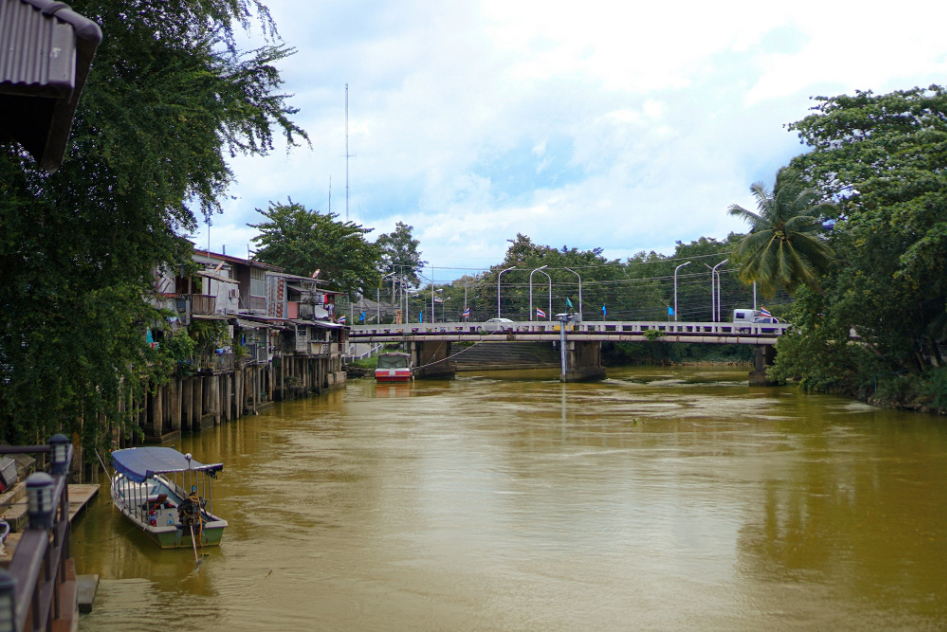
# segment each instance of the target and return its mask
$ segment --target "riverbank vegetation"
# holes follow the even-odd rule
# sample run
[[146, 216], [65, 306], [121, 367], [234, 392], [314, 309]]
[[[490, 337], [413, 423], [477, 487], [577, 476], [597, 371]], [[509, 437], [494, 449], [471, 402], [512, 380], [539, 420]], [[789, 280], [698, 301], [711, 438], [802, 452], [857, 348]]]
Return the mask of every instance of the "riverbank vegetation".
[[844, 393], [883, 404], [945, 410], [947, 399], [947, 211], [947, 93], [940, 85], [878, 95], [868, 92], [816, 99], [815, 113], [790, 126], [810, 149], [790, 163], [806, 182], [821, 191], [823, 200], [837, 203], [837, 210], [822, 218], [835, 223], [827, 236], [836, 258], [821, 277], [819, 287], [800, 290], [788, 316], [795, 328], [779, 342], [776, 364], [769, 374], [781, 380], [797, 379], [806, 389]]
[[[75, 10], [100, 24], [105, 35], [78, 106], [64, 163], [57, 173], [48, 176], [17, 144], [0, 144], [0, 440], [42, 444], [55, 431], [74, 433], [86, 446], [104, 441], [105, 418], [118, 432], [133, 413], [120, 406], [132, 396], [140, 402], [143, 384], [158, 385], [177, 365], [164, 349], [149, 344], [144, 333], [165, 319], [146, 299], [154, 290], [154, 267], [186, 265], [192, 247], [180, 237], [194, 229], [198, 218], [213, 215], [233, 178], [227, 160], [235, 154], [264, 154], [272, 149], [274, 136], [283, 134], [291, 146], [306, 141], [306, 134], [291, 121], [295, 110], [280, 91], [281, 79], [275, 64], [293, 52], [275, 41], [275, 28], [263, 5], [255, 0], [171, 0], [136, 4], [133, 11], [124, 0], [78, 0], [70, 3]], [[243, 54], [236, 49], [235, 28], [261, 26], [273, 43]]]

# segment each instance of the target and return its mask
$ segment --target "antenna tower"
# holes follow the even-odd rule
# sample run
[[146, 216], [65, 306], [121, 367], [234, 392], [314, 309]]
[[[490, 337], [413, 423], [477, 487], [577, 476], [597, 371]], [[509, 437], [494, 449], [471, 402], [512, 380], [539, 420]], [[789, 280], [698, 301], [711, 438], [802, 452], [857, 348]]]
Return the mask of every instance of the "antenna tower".
[[348, 125], [348, 84], [345, 84], [345, 131], [346, 153], [346, 222], [349, 221], [349, 156]]

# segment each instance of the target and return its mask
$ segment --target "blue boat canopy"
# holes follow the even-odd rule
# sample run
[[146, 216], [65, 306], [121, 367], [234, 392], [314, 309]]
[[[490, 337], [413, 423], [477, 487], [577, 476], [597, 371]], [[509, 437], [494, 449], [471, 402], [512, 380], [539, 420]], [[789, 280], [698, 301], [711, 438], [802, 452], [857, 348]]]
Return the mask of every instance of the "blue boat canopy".
[[202, 471], [214, 477], [218, 471], [223, 469], [223, 463], [205, 465], [187, 457], [174, 449], [161, 447], [140, 447], [120, 450], [111, 452], [111, 458], [114, 468], [123, 474], [129, 479], [136, 482], [142, 482], [156, 474], [165, 473], [176, 473], [188, 471]]

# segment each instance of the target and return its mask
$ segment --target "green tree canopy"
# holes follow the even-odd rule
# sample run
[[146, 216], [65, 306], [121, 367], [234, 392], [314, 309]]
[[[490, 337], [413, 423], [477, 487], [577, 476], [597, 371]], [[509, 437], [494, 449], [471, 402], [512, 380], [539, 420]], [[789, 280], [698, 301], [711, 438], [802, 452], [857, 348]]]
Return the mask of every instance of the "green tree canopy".
[[[855, 391], [875, 388], [878, 377], [902, 372], [921, 373], [928, 367], [945, 363], [941, 345], [945, 342], [947, 275], [947, 92], [939, 85], [878, 95], [869, 92], [818, 98], [814, 114], [790, 126], [813, 150], [793, 160], [793, 165], [810, 182], [838, 200], [840, 216], [831, 238], [840, 262], [825, 280], [825, 297], [798, 302], [796, 320], [807, 335], [781, 345], [777, 363], [778, 377], [801, 377], [815, 387]], [[850, 368], [846, 374], [820, 371], [833, 363]], [[849, 340], [852, 329], [860, 338]]]
[[779, 287], [791, 294], [802, 285], [819, 290], [819, 278], [827, 269], [835, 254], [822, 235], [824, 231], [821, 220], [836, 213], [836, 205], [821, 200], [822, 192], [804, 183], [795, 169], [783, 168], [778, 171], [773, 191], [768, 191], [762, 182], [753, 183], [750, 189], [757, 202], [757, 211], [753, 212], [735, 204], [728, 207], [729, 214], [747, 221], [751, 226], [750, 232], [735, 246], [731, 259], [740, 266], [739, 278], [746, 284], [756, 282], [764, 296], [771, 297]]
[[418, 275], [426, 263], [420, 260], [421, 253], [418, 251], [419, 241], [412, 236], [413, 227], [398, 221], [394, 232], [381, 234], [375, 243], [381, 250], [381, 273], [385, 275], [396, 274], [405, 276], [407, 282], [415, 286], [421, 284]]
[[347, 292], [351, 296], [377, 286], [380, 280], [378, 265], [381, 255], [381, 247], [364, 239], [372, 230], [351, 222], [336, 221], [337, 214], [310, 210], [290, 199], [286, 204], [271, 202], [267, 210], [256, 209], [270, 221], [249, 225], [262, 233], [252, 239], [259, 245], [256, 255], [259, 260], [283, 267], [290, 273], [309, 276], [319, 269], [318, 278], [329, 281], [333, 289]]
[[73, 8], [101, 24], [104, 34], [78, 108], [63, 167], [51, 177], [39, 171], [30, 156], [13, 144], [0, 145], [0, 435], [9, 441], [44, 441], [54, 430], [80, 431], [88, 443], [101, 437], [99, 419], [119, 420], [119, 400], [141, 387], [143, 375], [158, 379], [169, 370], [159, 354], [145, 344], [145, 329], [164, 321], [147, 303], [156, 265], [173, 265], [187, 256], [188, 247], [180, 235], [195, 227], [195, 212], [212, 213], [233, 177], [226, 160], [237, 153], [261, 154], [272, 148], [274, 134], [283, 133], [292, 145], [306, 135], [289, 120], [295, 111], [278, 91], [282, 81], [274, 64], [292, 52], [280, 46], [267, 46], [243, 55], [234, 46], [233, 28], [250, 24], [254, 11], [269, 32], [273, 28], [260, 3], [241, 0], [169, 0], [129, 3], [123, 0], [76, 0]]

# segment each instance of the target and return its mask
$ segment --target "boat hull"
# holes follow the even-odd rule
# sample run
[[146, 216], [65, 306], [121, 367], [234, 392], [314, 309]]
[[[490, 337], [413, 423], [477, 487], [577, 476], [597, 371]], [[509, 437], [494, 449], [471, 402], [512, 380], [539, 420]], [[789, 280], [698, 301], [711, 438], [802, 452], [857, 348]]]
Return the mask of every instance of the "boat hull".
[[377, 382], [410, 382], [413, 378], [411, 369], [377, 369], [375, 372], [375, 378]]
[[[126, 502], [122, 495], [117, 490], [117, 486], [113, 484], [111, 494], [113, 504], [122, 514], [124, 518], [137, 527], [156, 544], [162, 549], [193, 548], [193, 544], [190, 529], [184, 529], [177, 519], [177, 509], [165, 509], [156, 515], [156, 526], [144, 521], [139, 516], [145, 513], [135, 510], [132, 504]], [[226, 521], [202, 509], [201, 513], [203, 525], [202, 529], [195, 528], [194, 536], [198, 547], [220, 546], [224, 530], [229, 525]], [[174, 495], [173, 500], [180, 502], [179, 498]]]

